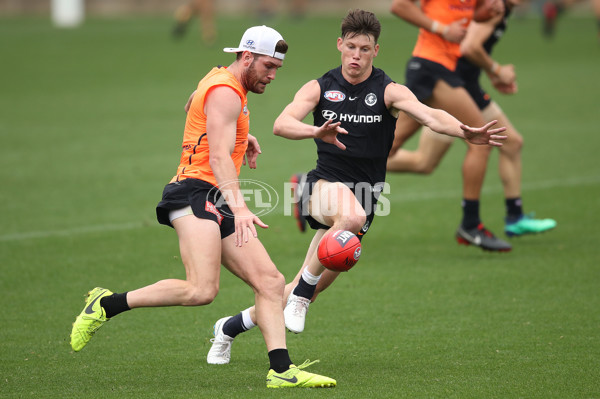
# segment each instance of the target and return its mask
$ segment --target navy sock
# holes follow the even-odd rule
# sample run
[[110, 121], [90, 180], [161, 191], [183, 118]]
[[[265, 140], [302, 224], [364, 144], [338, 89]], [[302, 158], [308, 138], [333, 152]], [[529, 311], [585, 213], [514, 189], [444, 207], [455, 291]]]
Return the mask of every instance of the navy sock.
[[463, 213], [463, 217], [461, 225], [464, 229], [472, 229], [477, 227], [481, 222], [479, 215], [479, 200], [471, 200], [463, 199], [462, 203]]
[[521, 198], [506, 198], [505, 201], [506, 207], [507, 221], [515, 221], [521, 217], [523, 213], [522, 207], [522, 203]]
[[287, 371], [292, 363], [287, 349], [275, 349], [268, 353], [270, 364], [270, 369], [273, 369], [275, 372], [280, 373]]
[[232, 317], [224, 323], [223, 328], [223, 333], [231, 338], [235, 338], [238, 334], [243, 332], [247, 330], [243, 323], [243, 318], [241, 312], [236, 315]]
[[117, 315], [122, 312], [130, 310], [126, 298], [127, 292], [118, 294], [118, 293], [103, 297], [100, 301], [100, 305], [104, 308], [107, 318], [111, 318]]
[[316, 289], [316, 285], [311, 285], [309, 284], [301, 277], [298, 284], [293, 291], [294, 295], [300, 296], [305, 298], [310, 299], [312, 298], [314, 294]]

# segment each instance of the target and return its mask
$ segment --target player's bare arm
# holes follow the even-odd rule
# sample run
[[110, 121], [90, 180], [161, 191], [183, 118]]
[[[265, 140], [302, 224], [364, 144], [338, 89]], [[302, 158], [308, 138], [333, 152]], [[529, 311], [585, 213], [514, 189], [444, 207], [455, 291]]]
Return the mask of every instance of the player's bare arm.
[[385, 100], [388, 108], [393, 111], [397, 110], [405, 112], [419, 123], [430, 128], [435, 132], [463, 139], [473, 144], [497, 146], [502, 146], [501, 141], [507, 139], [507, 135], [499, 135], [507, 129], [504, 127], [489, 130], [498, 121], [493, 121], [482, 127], [474, 128], [465, 125], [448, 113], [440, 109], [431, 108], [417, 100], [416, 96], [406, 87], [392, 82], [386, 89], [385, 94]]
[[485, 41], [492, 35], [496, 25], [503, 18], [503, 14], [484, 22], [472, 22], [469, 26], [467, 34], [465, 38], [461, 43], [461, 54], [465, 57], [472, 63], [485, 71], [495, 88], [500, 92], [504, 94], [511, 94], [516, 93], [517, 89], [515, 68], [512, 64], [501, 65], [490, 56], [484, 47]]
[[257, 234], [254, 223], [264, 228], [268, 227], [247, 208], [239, 186], [237, 172], [231, 156], [235, 146], [237, 120], [242, 107], [240, 97], [230, 88], [226, 86], [220, 86], [212, 90], [205, 101], [205, 113], [207, 117], [207, 137], [210, 155], [209, 162], [219, 187], [235, 217], [235, 225], [236, 245], [241, 246], [249, 240], [249, 232], [256, 238]]
[[463, 19], [456, 21], [446, 25], [432, 19], [423, 12], [416, 3], [418, 0], [393, 0], [390, 10], [393, 14], [417, 27], [422, 28], [439, 35], [451, 42], [459, 43], [464, 38], [467, 29], [466, 25], [467, 21]]
[[282, 112], [276, 120], [274, 124], [274, 134], [283, 137], [294, 140], [319, 138], [326, 142], [333, 144], [344, 150], [345, 146], [337, 139], [337, 134], [347, 134], [346, 130], [340, 127], [340, 122], [333, 123], [330, 121], [325, 122], [322, 126], [318, 127], [304, 123], [303, 121], [306, 116], [315, 109], [319, 101], [320, 93], [320, 86], [316, 80], [312, 80], [305, 84], [296, 94], [293, 100]]

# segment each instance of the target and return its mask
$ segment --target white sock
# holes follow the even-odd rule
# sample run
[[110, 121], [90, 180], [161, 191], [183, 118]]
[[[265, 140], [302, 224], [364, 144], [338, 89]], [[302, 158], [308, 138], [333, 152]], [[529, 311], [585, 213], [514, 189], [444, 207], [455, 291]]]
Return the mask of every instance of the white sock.
[[253, 322], [250, 315], [250, 308], [249, 308], [242, 311], [242, 323], [245, 330], [248, 330], [256, 326]]
[[312, 285], [317, 285], [318, 282], [321, 276], [322, 275], [316, 276], [312, 275], [308, 270], [308, 268], [305, 268], [302, 274], [302, 277], [307, 284]]

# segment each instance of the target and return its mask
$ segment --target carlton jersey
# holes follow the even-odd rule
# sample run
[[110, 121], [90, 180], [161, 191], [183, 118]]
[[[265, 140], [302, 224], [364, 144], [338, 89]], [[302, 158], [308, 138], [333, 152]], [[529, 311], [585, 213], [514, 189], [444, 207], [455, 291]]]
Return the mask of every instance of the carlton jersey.
[[[418, 37], [412, 56], [423, 58], [440, 64], [452, 71], [455, 70], [457, 61], [460, 56], [460, 44], [447, 41], [439, 34], [433, 33], [426, 29], [420, 28]], [[428, 17], [445, 25], [462, 19], [466, 19], [465, 27], [472, 20], [476, 4], [476, 0], [421, 0], [421, 6], [422, 10]]]
[[209, 163], [209, 149], [207, 137], [206, 121], [207, 117], [204, 111], [205, 101], [208, 94], [212, 89], [218, 86], [227, 86], [233, 89], [240, 97], [242, 106], [237, 121], [235, 147], [231, 156], [239, 176], [243, 159], [248, 145], [249, 119], [250, 114], [247, 104], [247, 93], [240, 83], [226, 67], [215, 67], [200, 81], [187, 115], [184, 133], [180, 163], [176, 174], [170, 182], [180, 181], [187, 178], [203, 180], [217, 187], [217, 182]]
[[[504, 1], [505, 7], [505, 13], [503, 17], [494, 28], [493, 32], [484, 43], [483, 46], [487, 54], [491, 54], [493, 48], [507, 30], [507, 21], [511, 13], [511, 9], [506, 6], [506, 1]], [[464, 57], [461, 57], [458, 62], [456, 72], [466, 81], [478, 81], [480, 75], [481, 69]]]
[[373, 186], [385, 180], [387, 158], [393, 142], [396, 119], [385, 106], [384, 95], [386, 87], [394, 81], [381, 70], [375, 67], [367, 80], [354, 86], [343, 78], [340, 67], [329, 71], [316, 81], [320, 84], [320, 99], [313, 113], [314, 125], [321, 126], [330, 119], [334, 122], [341, 122], [341, 127], [347, 130], [348, 134], [341, 134], [336, 137], [346, 146], [346, 150], [342, 150], [332, 144], [326, 143], [319, 139], [315, 139], [318, 156], [316, 174], [328, 180], [350, 183], [367, 182]]

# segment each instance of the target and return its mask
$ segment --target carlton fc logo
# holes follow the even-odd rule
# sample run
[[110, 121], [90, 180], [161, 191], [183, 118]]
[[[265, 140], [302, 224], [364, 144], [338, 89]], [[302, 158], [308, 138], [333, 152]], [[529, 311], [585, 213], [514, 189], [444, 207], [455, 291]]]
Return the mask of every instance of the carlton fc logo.
[[337, 91], [333, 90], [335, 91], [326, 91], [324, 94], [324, 98], [325, 98], [330, 101], [335, 102], [339, 102], [343, 101], [346, 97], [344, 93]]
[[370, 93], [366, 96], [365, 101], [365, 102], [368, 106], [372, 106], [376, 104], [377, 102], [377, 98], [375, 94], [374, 93]]

